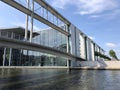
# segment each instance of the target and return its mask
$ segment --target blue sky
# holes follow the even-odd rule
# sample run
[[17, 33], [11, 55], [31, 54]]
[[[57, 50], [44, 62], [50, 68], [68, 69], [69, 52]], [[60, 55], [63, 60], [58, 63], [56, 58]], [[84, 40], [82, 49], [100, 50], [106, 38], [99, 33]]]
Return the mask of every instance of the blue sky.
[[[92, 39], [106, 51], [107, 54], [110, 49], [116, 50], [114, 51], [116, 52], [118, 57], [120, 58], [120, 21], [119, 16], [120, 18], [120, 0], [45, 0], [51, 5], [66, 18]], [[0, 19], [0, 28], [3, 27], [9, 27], [20, 26], [18, 25], [24, 26], [25, 22], [25, 18], [24, 14], [3, 3], [1, 1], [0, 4], [0, 12], [1, 10]], [[36, 29], [38, 29], [37, 23], [36, 26], [33, 27]]]

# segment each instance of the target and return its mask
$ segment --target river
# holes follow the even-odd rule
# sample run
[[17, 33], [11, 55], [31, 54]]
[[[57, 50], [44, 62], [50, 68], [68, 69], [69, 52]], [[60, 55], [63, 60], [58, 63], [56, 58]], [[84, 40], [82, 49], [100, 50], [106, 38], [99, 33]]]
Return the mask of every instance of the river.
[[69, 71], [65, 69], [0, 69], [0, 90], [120, 90], [120, 71], [118, 70], [71, 70]]

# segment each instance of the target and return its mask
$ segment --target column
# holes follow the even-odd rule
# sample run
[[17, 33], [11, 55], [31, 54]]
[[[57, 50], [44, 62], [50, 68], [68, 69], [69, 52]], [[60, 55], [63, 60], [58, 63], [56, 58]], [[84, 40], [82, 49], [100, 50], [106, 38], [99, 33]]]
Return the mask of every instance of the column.
[[12, 48], [10, 48], [10, 52], [9, 59], [9, 67], [11, 63], [11, 62], [12, 50]]
[[85, 54], [86, 60], [88, 60], [87, 56], [88, 58], [87, 52], [88, 54], [87, 43], [87, 37], [85, 37]]
[[[26, 15], [26, 23], [25, 36], [25, 41], [29, 40], [28, 39], [27, 36], [28, 38], [28, 23], [29, 17], [30, 16]], [[27, 0], [27, 7], [29, 10], [29, 0]]]
[[96, 62], [95, 53], [95, 43], [93, 43], [94, 53], [94, 59]]
[[5, 66], [5, 62], [6, 52], [6, 48], [4, 48], [4, 52], [3, 59], [3, 66]]
[[85, 37], [82, 32], [80, 35], [80, 44], [81, 42], [80, 46], [80, 50], [81, 58], [86, 59], [86, 58], [85, 45]]
[[94, 42], [92, 40], [91, 43], [92, 47], [91, 45], [92, 49], [91, 52], [92, 50], [92, 61], [95, 61], [95, 51]]
[[32, 9], [31, 20], [31, 24], [30, 37], [30, 42], [32, 42], [33, 29], [33, 19], [34, 7], [34, 0], [32, 0]]
[[[67, 40], [67, 53], [70, 53], [70, 36], [66, 36], [68, 37]], [[70, 67], [70, 63], [71, 63], [69, 59], [67, 59], [67, 67], [69, 68]], [[68, 24], [66, 29], [68, 30], [69, 34], [70, 33], [69, 26]]]

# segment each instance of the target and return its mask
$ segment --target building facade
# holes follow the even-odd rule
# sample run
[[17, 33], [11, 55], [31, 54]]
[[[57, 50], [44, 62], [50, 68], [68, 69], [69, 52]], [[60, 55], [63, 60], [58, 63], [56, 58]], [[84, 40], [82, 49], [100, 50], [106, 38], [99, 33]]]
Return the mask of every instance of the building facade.
[[[14, 48], [0, 47], [0, 66], [67, 66], [67, 58], [59, 56], [52, 55], [48, 53], [44, 53], [36, 51], [21, 49]], [[94, 42], [78, 29], [73, 25], [72, 26], [70, 29], [71, 30], [70, 47], [70, 53], [85, 60], [92, 61], [98, 60], [99, 57], [95, 57], [95, 51], [99, 52], [104, 53], [104, 50], [97, 46]], [[67, 52], [67, 37], [64, 35], [53, 29], [49, 28], [36, 32], [34, 32], [32, 40], [32, 42], [38, 44], [59, 50], [63, 52]], [[24, 41], [24, 35], [25, 29], [20, 27], [16, 28], [2, 29], [0, 29], [1, 37], [9, 38]], [[71, 60], [70, 64], [71, 66], [75, 66], [77, 62], [75, 61], [77, 60]], [[22, 30], [22, 34], [21, 32]], [[28, 35], [29, 37], [29, 34]]]
[[[11, 6], [12, 6], [17, 9], [26, 14], [27, 14], [27, 17], [31, 17], [31, 30], [28, 30], [28, 26], [26, 23], [26, 26], [27, 28], [16, 27], [18, 28], [8, 28], [0, 29], [0, 39], [2, 42], [2, 39], [6, 39], [8, 40], [10, 45], [7, 45], [1, 42], [0, 41], [0, 66], [57, 66], [76, 67], [78, 61], [82, 60], [91, 61], [95, 61], [102, 58], [95, 56], [95, 52], [99, 52], [103, 54], [104, 54], [105, 51], [92, 40], [80, 30], [70, 22], [66, 19], [47, 3], [43, 0], [33, 0], [33, 7], [34, 7], [35, 4], [34, 3], [38, 4], [43, 7], [44, 7], [45, 10], [49, 12], [45, 15], [48, 17], [42, 16], [46, 13], [42, 11], [42, 15], [41, 15], [33, 10], [35, 9], [33, 8], [32, 8], [31, 12], [29, 8], [22, 5], [19, 2], [15, 1], [10, 1], [4, 0], [2, 1], [6, 3]], [[49, 28], [45, 29], [34, 32], [33, 27], [34, 27], [33, 20], [34, 19], [36, 19], [45, 24], [49, 26], [51, 27]], [[49, 20], [49, 16], [50, 14], [53, 15], [53, 21], [51, 21]], [[17, 43], [20, 43], [20, 45], [17, 44], [17, 46], [11, 46]], [[59, 24], [58, 26], [58, 21], [62, 21], [62, 24]], [[15, 43], [14, 43], [10, 43], [14, 41]], [[33, 16], [32, 14], [34, 14], [34, 18]], [[22, 46], [24, 43], [25, 45], [23, 46]], [[25, 46], [26, 44], [28, 45], [26, 46]], [[46, 7], [47, 4], [47, 9]], [[44, 51], [43, 49], [44, 47]]]

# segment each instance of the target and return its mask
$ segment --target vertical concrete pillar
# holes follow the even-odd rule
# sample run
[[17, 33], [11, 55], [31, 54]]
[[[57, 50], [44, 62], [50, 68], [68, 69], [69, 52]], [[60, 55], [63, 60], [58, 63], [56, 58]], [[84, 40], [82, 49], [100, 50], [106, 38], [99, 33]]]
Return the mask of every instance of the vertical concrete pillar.
[[87, 37], [85, 37], [85, 50], [86, 60], [88, 60], [87, 56], [88, 58], [88, 56], [87, 52], [88, 54], [87, 43]]
[[91, 47], [92, 54], [92, 61], [95, 61], [95, 51], [94, 42], [92, 40], [91, 45], [92, 49]]
[[9, 60], [9, 67], [11, 63], [11, 62], [12, 50], [12, 48], [10, 48]]
[[86, 59], [86, 49], [85, 42], [86, 44], [85, 40], [85, 36], [83, 36], [83, 41], [84, 51], [83, 55], [84, 53], [84, 59]]
[[76, 27], [74, 27], [75, 35], [74, 34], [75, 38], [75, 56], [77, 56], [77, 48], [76, 37]]
[[31, 20], [31, 24], [30, 37], [30, 42], [32, 42], [33, 29], [33, 18], [34, 6], [34, 0], [32, 0], [32, 9]]
[[[67, 53], [70, 53], [70, 36], [67, 36]], [[70, 65], [70, 61], [71, 60], [67, 59], [67, 66], [69, 69]], [[69, 33], [70, 33], [69, 26], [70, 25], [66, 25], [67, 28], [66, 28]]]
[[96, 62], [95, 53], [95, 43], [93, 43], [94, 53], [94, 59]]
[[86, 40], [86, 45], [87, 43], [86, 47], [87, 45], [87, 59], [88, 61], [91, 60], [92, 53], [91, 52], [91, 41], [88, 37]]
[[80, 35], [80, 50], [81, 58], [86, 59], [86, 54], [85, 49], [86, 51], [85, 44], [85, 37], [82, 32]]
[[[29, 40], [27, 39], [28, 35], [28, 25], [29, 17], [30, 16], [26, 15], [26, 22], [25, 35], [25, 41]], [[29, 10], [29, 0], [27, 0], [27, 7]]]
[[91, 41], [88, 37], [87, 40], [87, 57], [90, 62], [92, 58], [91, 59], [92, 54], [91, 49]]
[[5, 62], [6, 52], [6, 48], [4, 48], [4, 52], [3, 59], [3, 66], [5, 66]]

